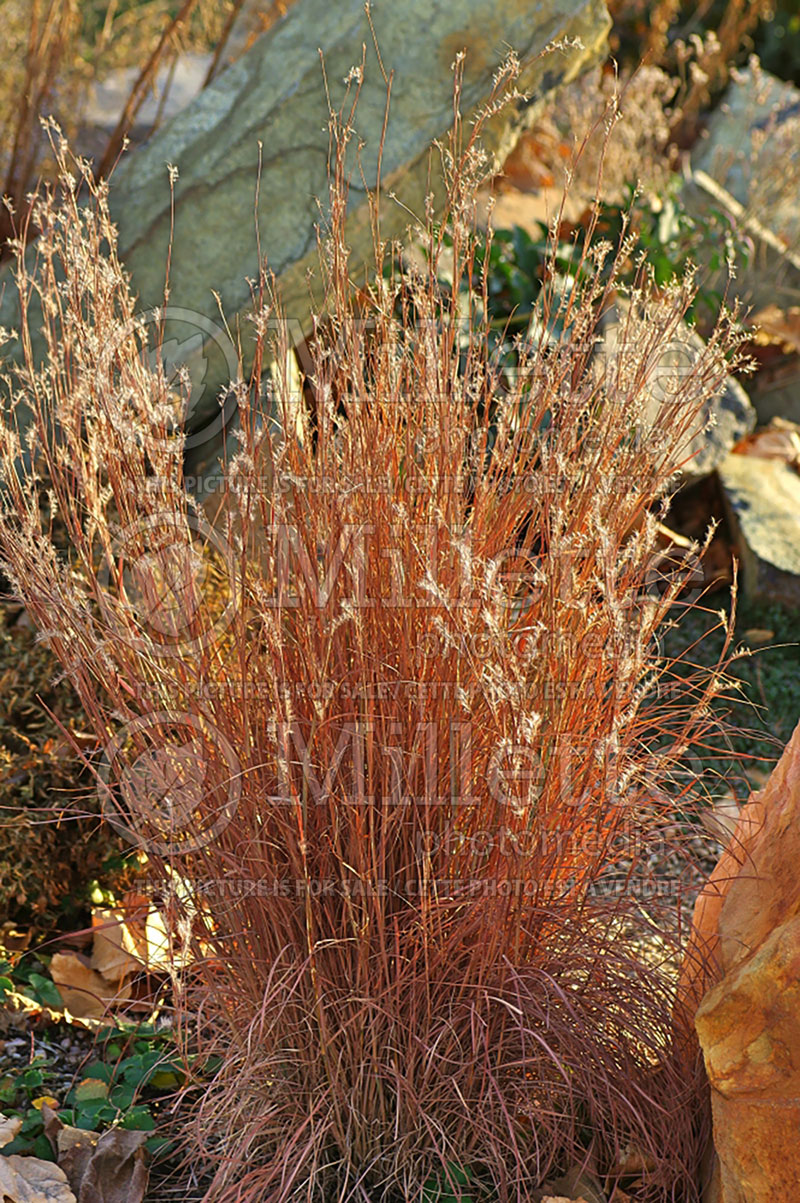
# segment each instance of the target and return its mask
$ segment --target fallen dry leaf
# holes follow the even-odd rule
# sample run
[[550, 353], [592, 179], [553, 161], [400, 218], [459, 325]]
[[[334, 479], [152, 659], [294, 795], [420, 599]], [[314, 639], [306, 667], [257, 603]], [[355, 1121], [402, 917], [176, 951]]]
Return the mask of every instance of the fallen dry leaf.
[[[169, 973], [177, 958], [184, 965], [189, 958], [185, 950], [176, 949], [168, 931], [165, 917], [146, 896], [130, 889], [117, 906], [105, 908], [96, 907], [91, 915], [94, 937], [91, 967], [109, 982], [117, 982], [145, 968], [150, 973]], [[171, 871], [172, 885], [181, 901], [189, 900], [190, 890], [176, 872]]]
[[0, 1115], [0, 1149], [16, 1137], [22, 1125], [22, 1118], [17, 1116], [7, 1117], [4, 1115]]
[[582, 1197], [574, 1198], [566, 1196], [546, 1196], [542, 1198], [541, 1203], [586, 1203], [586, 1200]]
[[164, 918], [161, 912], [152, 906], [147, 898], [130, 891], [124, 897], [120, 906], [105, 909], [97, 908], [93, 911], [92, 921], [94, 933], [91, 967], [108, 981], [116, 983], [144, 969], [152, 973], [168, 973], [172, 963], [171, 943]]
[[748, 435], [733, 448], [733, 453], [767, 459], [779, 459], [797, 467], [800, 462], [800, 430], [792, 423], [775, 419], [764, 429]]
[[136, 922], [136, 912], [116, 907], [107, 909], [93, 908], [92, 915], [93, 941], [91, 960], [91, 968], [109, 982], [118, 983], [130, 975], [141, 971], [146, 955], [146, 944], [142, 924]]
[[163, 916], [157, 909], [148, 910], [145, 927], [146, 931], [147, 966], [151, 972], [167, 972], [170, 968], [174, 958], [170, 939]]
[[130, 987], [126, 985], [109, 985], [101, 975], [93, 970], [77, 953], [55, 953], [50, 964], [50, 973], [67, 1009], [75, 1016], [87, 1018], [101, 1018], [112, 1005], [130, 997]]
[[100, 1137], [101, 1133], [83, 1130], [71, 1125], [63, 1124], [55, 1110], [49, 1107], [43, 1107], [43, 1113], [45, 1134], [53, 1146], [59, 1165], [66, 1175], [70, 1185], [74, 1191], [79, 1191], [86, 1168]]
[[[724, 846], [728, 844], [733, 835], [739, 820], [741, 808], [735, 797], [731, 796], [714, 799], [710, 810], [702, 812], [701, 818], [704, 826], [715, 839]], [[614, 1172], [625, 1173], [640, 1172], [622, 1169]]]
[[800, 307], [795, 306], [785, 310], [774, 304], [770, 304], [752, 315], [751, 324], [756, 327], [753, 341], [759, 345], [777, 345], [789, 352], [800, 352]]
[[51, 1008], [17, 991], [12, 990], [6, 994], [3, 1000], [2, 1019], [3, 1023], [18, 1030], [27, 1030], [29, 1021], [32, 1017], [45, 1018], [48, 1022], [57, 1023], [63, 1019], [63, 1011]]
[[[628, 1143], [623, 1149], [618, 1162], [612, 1172], [614, 1176], [628, 1176], [655, 1171], [656, 1163], [650, 1155], [644, 1152], [632, 1143]], [[725, 813], [726, 800], [720, 800], [719, 805], [721, 814]], [[739, 808], [734, 799], [732, 805], [736, 806], [736, 819], [738, 820]], [[715, 802], [714, 813], [717, 814], [717, 806]]]
[[28, 929], [18, 930], [14, 923], [6, 921], [0, 929], [0, 944], [7, 951], [24, 951], [29, 947], [33, 933], [32, 929]]
[[45, 1132], [56, 1151], [59, 1165], [66, 1174], [70, 1185], [77, 1195], [77, 1203], [141, 1203], [147, 1190], [149, 1174], [144, 1146], [148, 1136], [146, 1132], [132, 1131], [116, 1128], [100, 1134], [87, 1132], [62, 1123], [54, 1110], [45, 1109]]
[[76, 1196], [70, 1188], [65, 1172], [58, 1165], [37, 1158], [14, 1155], [8, 1157], [0, 1156], [0, 1197], [6, 1203], [77, 1203]]
[[575, 1166], [561, 1177], [550, 1180], [544, 1184], [544, 1189], [553, 1192], [548, 1196], [542, 1199], [541, 1203], [554, 1200], [558, 1203], [607, 1203], [607, 1198], [595, 1176], [586, 1168], [582, 1168]]
[[87, 1164], [80, 1182], [78, 1197], [79, 1203], [141, 1203], [147, 1191], [149, 1175], [144, 1147], [148, 1133], [116, 1128], [102, 1134]]
[[770, 643], [775, 639], [775, 633], [772, 629], [766, 628], [751, 627], [745, 630], [742, 636], [744, 643], [751, 647], [760, 647]]

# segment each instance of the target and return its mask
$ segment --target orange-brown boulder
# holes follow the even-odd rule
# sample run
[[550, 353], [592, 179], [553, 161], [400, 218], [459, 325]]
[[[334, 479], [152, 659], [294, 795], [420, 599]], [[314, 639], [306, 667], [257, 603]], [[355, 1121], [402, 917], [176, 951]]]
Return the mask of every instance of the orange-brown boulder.
[[754, 795], [742, 812], [735, 834], [696, 905], [693, 938], [684, 979], [685, 1005], [692, 1010], [705, 985], [700, 967], [703, 963], [718, 981], [703, 994], [695, 1015], [695, 1026], [702, 1048], [712, 1093], [715, 1147], [720, 1162], [713, 1195], [721, 1203], [796, 1203], [800, 1198], [800, 723], [764, 789]]

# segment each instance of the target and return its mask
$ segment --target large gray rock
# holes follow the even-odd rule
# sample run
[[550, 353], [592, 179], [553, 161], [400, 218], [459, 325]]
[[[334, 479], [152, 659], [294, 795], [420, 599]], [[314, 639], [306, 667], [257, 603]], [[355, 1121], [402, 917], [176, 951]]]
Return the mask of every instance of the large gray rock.
[[800, 477], [794, 468], [782, 460], [769, 460], [735, 453], [726, 457], [719, 469], [727, 518], [731, 526], [741, 564], [744, 594], [750, 600], [767, 603], [776, 602], [795, 607], [800, 606]]
[[[758, 309], [773, 303], [785, 307], [796, 305], [800, 287], [800, 90], [770, 75], [754, 63], [749, 70], [737, 73], [694, 150], [681, 197], [688, 211], [702, 221], [723, 212], [737, 238], [749, 248], [747, 265], [739, 263], [735, 278], [730, 280], [726, 269], [710, 268], [711, 256], [721, 249], [710, 239], [696, 250], [707, 286], [740, 299], [745, 305]], [[777, 410], [763, 411], [757, 405], [760, 421], [767, 421]], [[779, 411], [797, 421], [796, 414]]]
[[[723, 389], [705, 400], [695, 419], [681, 457], [688, 460], [681, 469], [679, 483], [685, 486], [702, 479], [722, 464], [736, 443], [752, 431], [756, 424], [756, 413], [742, 385], [733, 376], [726, 376]], [[642, 436], [665, 434], [656, 430], [656, 422], [666, 394], [680, 388], [681, 379], [690, 376], [703, 350], [704, 344], [700, 336], [685, 323], [681, 323], [671, 340], [659, 349], [659, 357], [651, 372], [651, 391], [644, 419], [647, 429], [640, 431]], [[598, 368], [612, 375], [624, 367], [626, 352], [635, 362], [637, 348], [626, 348], [625, 337], [627, 304], [620, 301], [603, 317], [602, 340], [597, 352]]]
[[737, 299], [753, 311], [775, 303], [785, 309], [796, 304], [800, 288], [800, 253], [791, 250], [762, 220], [708, 173], [699, 168], [686, 174], [681, 191], [682, 202], [688, 213], [700, 222], [716, 226], [720, 213], [725, 217], [737, 246], [746, 248], [746, 263], [738, 250], [735, 274], [732, 278], [726, 266], [711, 267], [711, 257], [719, 258], [719, 238], [705, 240], [695, 246], [694, 251], [705, 287], [731, 299]]
[[786, 248], [800, 252], [800, 90], [754, 65], [750, 69], [736, 73], [692, 155], [693, 169], [704, 171], [731, 193], [750, 215], [755, 217], [775, 234]]
[[[695, 218], [705, 219], [719, 213], [725, 214], [736, 237], [748, 246], [748, 262], [738, 266], [735, 277], [731, 279], [726, 268], [710, 269], [708, 256], [715, 250], [712, 239], [705, 241], [697, 249], [705, 287], [741, 301], [752, 319], [760, 310], [774, 306], [786, 310], [794, 308], [800, 296], [800, 254], [792, 251], [765, 225], [726, 189], [704, 171], [699, 169], [685, 178], [682, 190], [683, 203]], [[776, 416], [800, 424], [800, 376], [795, 365], [791, 361], [768, 371], [761, 370], [751, 384], [750, 396], [759, 424], [766, 425]], [[800, 220], [800, 199], [797, 213]]]
[[[177, 166], [167, 342], [174, 360], [187, 363], [193, 383], [187, 422], [196, 452], [219, 441], [219, 391], [236, 371], [236, 354], [220, 318], [215, 290], [231, 327], [251, 307], [250, 281], [258, 276], [255, 200], [260, 143], [263, 161], [257, 218], [262, 251], [278, 278], [286, 314], [297, 334], [308, 329], [311, 307], [308, 273], [317, 263], [316, 227], [327, 194], [328, 114], [318, 48], [323, 51], [333, 105], [342, 102], [344, 81], [366, 50], [366, 69], [355, 123], [361, 143], [358, 167], [354, 140], [348, 235], [353, 269], [370, 262], [372, 241], [367, 190], [375, 185], [387, 90], [361, 0], [298, 0], [285, 17], [145, 145], [127, 158], [113, 178], [110, 207], [119, 229], [119, 248], [144, 312], [162, 301], [171, 219], [167, 164]], [[409, 209], [422, 214], [429, 184], [430, 142], [445, 135], [452, 124], [453, 60], [461, 49], [467, 50], [461, 111], [467, 118], [489, 97], [496, 69], [510, 48], [517, 52], [522, 68], [519, 86], [531, 99], [494, 118], [485, 130], [484, 145], [500, 155], [510, 146], [513, 128], [533, 118], [543, 97], [593, 63], [603, 50], [610, 21], [603, 0], [397, 0], [373, 5], [372, 16], [384, 66], [394, 73], [389, 124], [382, 157], [383, 237], [402, 235], [409, 223]], [[8, 282], [0, 308], [0, 326], [18, 329], [17, 299]], [[240, 324], [246, 358], [250, 327]], [[563, 47], [541, 53], [555, 39]]]
[[767, 425], [775, 418], [788, 420], [796, 425], [800, 425], [800, 360], [795, 356], [786, 356], [783, 360], [760, 370], [751, 391], [751, 398], [757, 414], [759, 425]]

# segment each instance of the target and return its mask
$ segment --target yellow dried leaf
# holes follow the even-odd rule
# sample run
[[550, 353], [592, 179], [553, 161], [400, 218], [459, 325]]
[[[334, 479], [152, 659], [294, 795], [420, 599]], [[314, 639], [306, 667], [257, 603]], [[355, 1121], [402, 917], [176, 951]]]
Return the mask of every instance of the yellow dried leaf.
[[774, 304], [770, 304], [753, 315], [751, 320], [756, 329], [753, 340], [759, 345], [777, 345], [787, 352], [800, 352], [800, 307], [794, 306], [784, 310]]
[[130, 987], [126, 985], [114, 986], [110, 985], [75, 953], [55, 953], [51, 960], [50, 972], [67, 1009], [75, 1016], [86, 1018], [101, 1018], [111, 1006], [130, 997]]
[[146, 955], [146, 942], [135, 912], [130, 912], [123, 908], [94, 908], [92, 912], [92, 925], [94, 934], [91, 961], [91, 967], [109, 982], [118, 983], [128, 976], [141, 971]]

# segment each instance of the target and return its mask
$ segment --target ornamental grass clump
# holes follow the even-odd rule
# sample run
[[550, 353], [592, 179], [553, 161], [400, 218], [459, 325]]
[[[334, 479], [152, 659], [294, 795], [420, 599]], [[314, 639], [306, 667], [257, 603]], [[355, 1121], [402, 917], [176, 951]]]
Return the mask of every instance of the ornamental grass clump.
[[[137, 313], [106, 206], [106, 188], [60, 146], [62, 194], [37, 201], [37, 279], [17, 259], [24, 331], [32, 290], [42, 294], [47, 357], [7, 367], [11, 401], [2, 441], [5, 498], [0, 519], [1, 565], [80, 696], [98, 745], [87, 757], [109, 820], [145, 849], [175, 940], [174, 1007], [187, 1044], [220, 1058], [182, 1133], [191, 1157], [210, 1168], [209, 1201], [527, 1199], [545, 1180], [578, 1165], [643, 1200], [695, 1199], [705, 1106], [694, 1045], [673, 1021], [678, 936], [662, 914], [650, 870], [667, 856], [690, 856], [670, 833], [687, 749], [712, 737], [711, 701], [722, 686], [721, 672], [679, 674], [660, 658], [658, 632], [697, 583], [696, 559], [665, 559], [656, 525], [707, 398], [720, 389], [737, 342], [724, 322], [681, 374], [658, 367], [694, 294], [691, 279], [657, 290], [643, 272], [628, 294], [624, 355], [605, 363], [594, 355], [598, 324], [621, 288], [615, 263], [632, 248], [578, 241], [570, 288], [550, 265], [536, 322], [516, 343], [512, 369], [498, 342], [478, 261], [474, 195], [489, 166], [478, 145], [482, 119], [465, 128], [456, 109], [453, 138], [438, 152], [445, 196], [441, 220], [429, 213], [413, 231], [414, 254], [381, 244], [376, 207], [374, 274], [369, 282], [349, 267], [345, 223], [350, 123], [331, 114], [332, 174], [318, 282], [323, 292], [302, 395], [289, 374], [281, 309], [266, 267], [254, 295], [250, 379], [230, 382], [239, 403], [215, 525], [185, 492], [183, 472], [185, 381], [169, 379]], [[25, 404], [35, 417], [25, 433], [12, 406]]]

